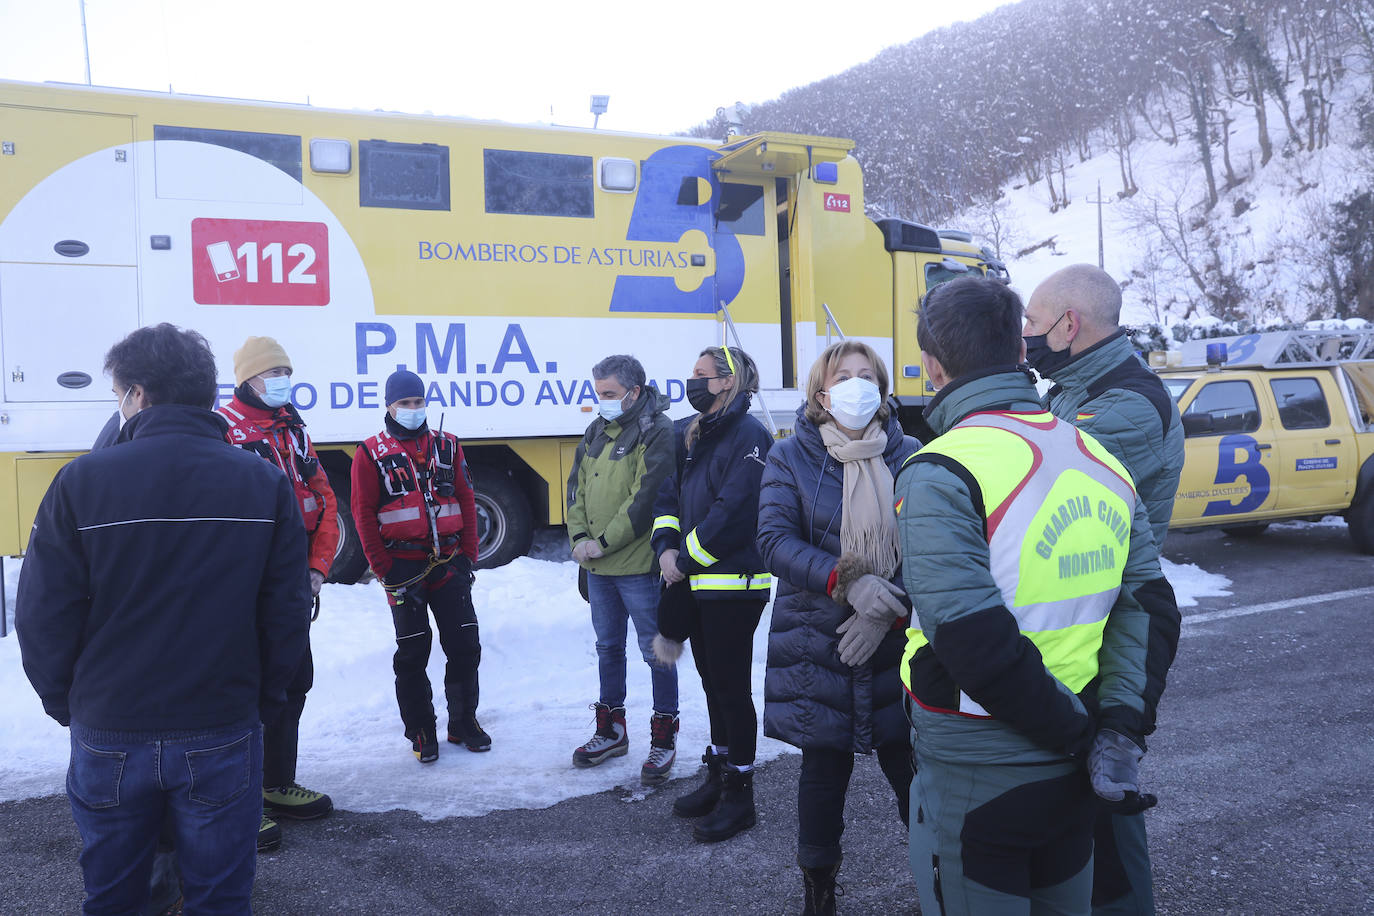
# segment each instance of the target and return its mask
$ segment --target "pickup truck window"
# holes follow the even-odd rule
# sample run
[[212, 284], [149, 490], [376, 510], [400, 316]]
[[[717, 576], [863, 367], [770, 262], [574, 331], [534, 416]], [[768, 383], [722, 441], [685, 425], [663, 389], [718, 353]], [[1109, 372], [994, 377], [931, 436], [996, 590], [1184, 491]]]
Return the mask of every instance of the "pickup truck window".
[[1330, 425], [1330, 413], [1319, 383], [1315, 378], [1285, 378], [1271, 380], [1270, 384], [1273, 392], [1281, 424], [1286, 429], [1309, 429], [1324, 428]]
[[1194, 379], [1188, 378], [1164, 378], [1163, 382], [1171, 398], [1177, 403], [1182, 395], [1186, 392], [1193, 383]]
[[1182, 416], [1186, 437], [1220, 435], [1255, 431], [1260, 425], [1259, 409], [1253, 389], [1248, 382], [1239, 380], [1206, 382]]

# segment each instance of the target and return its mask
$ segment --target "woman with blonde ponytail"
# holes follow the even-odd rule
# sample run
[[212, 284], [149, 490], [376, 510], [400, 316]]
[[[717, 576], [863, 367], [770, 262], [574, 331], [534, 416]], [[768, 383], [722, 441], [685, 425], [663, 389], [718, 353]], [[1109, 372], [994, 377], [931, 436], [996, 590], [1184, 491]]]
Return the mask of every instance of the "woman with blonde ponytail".
[[773, 440], [760, 422], [748, 414], [752, 396], [758, 389], [758, 372], [752, 359], [739, 348], [709, 347], [701, 353], [686, 384], [688, 401], [698, 411], [682, 429], [679, 467], [660, 489], [652, 540], [665, 586], [659, 608], [659, 634], [655, 639], [655, 653], [666, 663], [675, 662], [689, 637], [707, 701], [712, 745], [705, 749], [706, 778], [700, 787], [674, 802], [675, 815], [699, 818], [692, 833], [699, 842], [721, 842], [754, 825], [753, 769], [758, 729], [751, 684], [753, 635], [770, 596], [771, 578], [765, 573], [755, 542], [760, 477]]

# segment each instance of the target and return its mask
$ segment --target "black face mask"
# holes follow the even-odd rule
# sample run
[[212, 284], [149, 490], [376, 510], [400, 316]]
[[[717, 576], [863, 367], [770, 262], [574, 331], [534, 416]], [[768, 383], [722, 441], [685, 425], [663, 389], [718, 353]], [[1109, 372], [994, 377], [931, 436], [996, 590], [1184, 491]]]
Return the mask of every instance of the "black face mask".
[[686, 382], [686, 396], [690, 405], [700, 413], [708, 413], [713, 406], [718, 395], [709, 391], [709, 382], [714, 379], [708, 378], [688, 378]]
[[1042, 378], [1051, 378], [1071, 360], [1071, 349], [1055, 350], [1047, 344], [1047, 334], [1023, 337], [1026, 345], [1026, 360]]
[[1063, 319], [1068, 312], [1064, 312], [1049, 328], [1046, 333], [1024, 337], [1027, 363], [1034, 368], [1042, 378], [1052, 378], [1055, 372], [1064, 367], [1071, 359], [1070, 349], [1054, 350], [1048, 345], [1047, 336]]

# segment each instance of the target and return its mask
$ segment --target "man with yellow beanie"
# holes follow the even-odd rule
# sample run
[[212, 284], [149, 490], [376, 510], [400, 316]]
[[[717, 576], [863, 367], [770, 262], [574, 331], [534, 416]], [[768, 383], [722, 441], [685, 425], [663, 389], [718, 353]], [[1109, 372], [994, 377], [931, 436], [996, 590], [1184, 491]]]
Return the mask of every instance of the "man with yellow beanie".
[[[309, 576], [312, 593], [317, 597], [328, 573], [339, 539], [336, 500], [301, 418], [290, 401], [292, 365], [283, 347], [271, 337], [249, 337], [234, 355], [236, 390], [231, 402], [217, 409], [228, 425], [227, 442], [256, 453], [279, 468], [293, 485], [309, 540]], [[281, 830], [268, 815], [301, 820], [323, 817], [333, 810], [329, 796], [301, 787], [295, 783], [299, 724], [307, 693], [313, 682], [313, 664], [308, 643], [300, 667], [287, 687], [287, 705], [276, 722], [264, 722], [263, 816], [257, 844], [260, 850], [275, 848], [281, 842]]]

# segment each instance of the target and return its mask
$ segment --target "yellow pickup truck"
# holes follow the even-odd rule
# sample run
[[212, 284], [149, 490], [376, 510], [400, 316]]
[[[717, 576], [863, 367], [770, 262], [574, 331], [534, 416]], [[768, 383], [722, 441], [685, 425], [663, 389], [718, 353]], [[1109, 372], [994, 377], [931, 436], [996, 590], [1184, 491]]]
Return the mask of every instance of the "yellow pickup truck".
[[1374, 329], [1350, 331], [1285, 331], [1186, 342], [1181, 352], [1151, 355], [1151, 362], [1178, 404], [1185, 432], [1186, 457], [1172, 516], [1171, 529], [1218, 527], [1238, 536], [1260, 534], [1272, 521], [1345, 515], [1354, 544], [1363, 552], [1374, 554], [1374, 368]]

